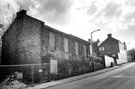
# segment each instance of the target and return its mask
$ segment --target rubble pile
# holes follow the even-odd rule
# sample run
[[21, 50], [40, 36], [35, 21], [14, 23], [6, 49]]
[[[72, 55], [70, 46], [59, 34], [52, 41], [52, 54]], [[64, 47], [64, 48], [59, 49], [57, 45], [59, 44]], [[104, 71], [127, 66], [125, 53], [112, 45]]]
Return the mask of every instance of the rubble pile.
[[19, 81], [15, 80], [11, 81], [7, 81], [0, 89], [27, 89], [25, 88], [27, 85]]

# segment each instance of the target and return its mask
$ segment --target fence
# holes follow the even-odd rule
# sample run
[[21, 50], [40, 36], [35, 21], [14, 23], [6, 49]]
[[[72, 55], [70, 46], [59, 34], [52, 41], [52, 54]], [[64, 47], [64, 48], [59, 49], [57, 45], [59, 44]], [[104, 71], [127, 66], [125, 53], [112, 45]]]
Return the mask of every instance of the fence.
[[23, 77], [23, 80], [22, 81], [27, 84], [31, 84], [36, 83], [43, 81], [45, 82], [50, 80], [50, 64], [48, 63], [44, 63], [46, 64], [28, 64], [14, 65], [0, 65], [0, 72], [1, 70], [0, 75], [0, 80], [3, 81], [3, 79], [4, 79], [9, 76], [15, 73], [16, 72], [22, 73]]
[[[70, 60], [64, 60], [60, 62], [58, 62], [58, 64], [57, 73], [55, 74], [50, 73], [50, 69], [51, 69], [50, 63], [38, 64], [29, 64], [13, 65], [0, 65], [0, 80], [4, 79], [10, 75], [16, 72], [22, 73], [23, 77], [23, 80], [22, 81], [27, 84], [32, 84], [42, 82], [46, 82], [52, 80], [57, 80], [73, 76], [82, 74], [90, 72], [94, 71], [93, 70], [93, 65], [92, 61], [83, 60], [79, 61], [78, 59], [78, 61]], [[103, 69], [103, 64], [99, 61], [95, 61], [95, 70]]]

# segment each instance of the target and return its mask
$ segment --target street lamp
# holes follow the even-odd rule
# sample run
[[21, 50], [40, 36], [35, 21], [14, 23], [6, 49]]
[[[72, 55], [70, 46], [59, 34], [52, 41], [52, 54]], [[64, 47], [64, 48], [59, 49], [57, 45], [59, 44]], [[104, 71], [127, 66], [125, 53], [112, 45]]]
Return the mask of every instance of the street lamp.
[[93, 39], [92, 34], [97, 31], [100, 31], [102, 29], [98, 29], [91, 32], [91, 56], [93, 56], [93, 47], [92, 49]]
[[95, 65], [94, 65], [93, 52], [93, 47], [92, 49], [93, 39], [92, 34], [97, 31], [100, 31], [102, 29], [98, 29], [91, 32], [91, 43], [90, 41], [91, 45], [91, 48], [90, 46], [91, 50], [91, 55], [93, 63], [93, 72], [95, 68], [94, 69]]

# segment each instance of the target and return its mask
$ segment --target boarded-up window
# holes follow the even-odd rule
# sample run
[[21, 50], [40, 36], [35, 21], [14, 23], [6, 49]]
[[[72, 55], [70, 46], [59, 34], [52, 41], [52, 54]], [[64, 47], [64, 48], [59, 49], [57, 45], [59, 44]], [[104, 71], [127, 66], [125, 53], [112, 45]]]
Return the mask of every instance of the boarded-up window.
[[55, 42], [55, 34], [52, 32], [50, 32], [49, 37], [50, 37], [49, 40], [50, 50], [55, 50], [55, 45], [56, 47]]
[[78, 54], [78, 42], [75, 42], [75, 52], [77, 56]]
[[68, 39], [66, 38], [64, 38], [64, 50], [67, 54], [69, 52], [68, 47]]
[[86, 45], [84, 45], [84, 57], [88, 56], [87, 55]]

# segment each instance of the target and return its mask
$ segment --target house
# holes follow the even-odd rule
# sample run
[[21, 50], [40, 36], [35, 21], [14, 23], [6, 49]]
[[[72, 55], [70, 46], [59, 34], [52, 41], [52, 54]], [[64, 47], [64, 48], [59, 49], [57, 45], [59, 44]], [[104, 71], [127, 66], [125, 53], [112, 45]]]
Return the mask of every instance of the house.
[[112, 37], [112, 34], [108, 34], [108, 38], [103, 42], [99, 45], [99, 55], [102, 56], [106, 55], [110, 57], [114, 58], [114, 62], [117, 66], [117, 64], [121, 64], [127, 62], [127, 51], [126, 44], [121, 42], [121, 41], [118, 40]]
[[52, 59], [56, 60], [59, 62], [63, 60], [87, 60], [87, 59], [89, 52], [89, 42], [77, 37], [70, 34], [67, 34], [63, 32], [57, 30], [45, 24], [44, 22], [27, 15], [25, 10], [21, 10], [21, 11], [17, 13], [17, 16], [13, 22], [9, 27], [2, 37], [2, 57], [1, 64], [9, 64], [13, 65], [18, 64], [24, 64], [43, 63], [48, 63], [49, 61], [48, 56], [53, 56]]

